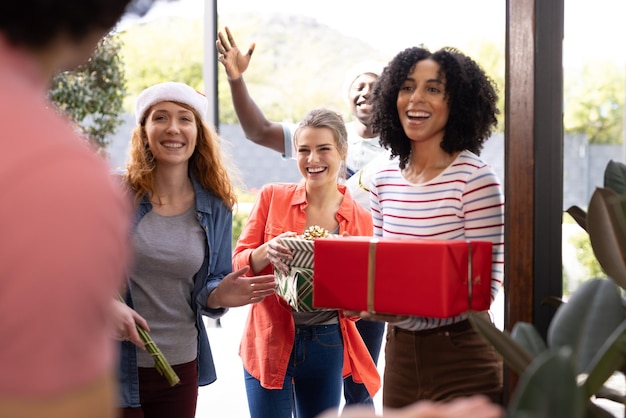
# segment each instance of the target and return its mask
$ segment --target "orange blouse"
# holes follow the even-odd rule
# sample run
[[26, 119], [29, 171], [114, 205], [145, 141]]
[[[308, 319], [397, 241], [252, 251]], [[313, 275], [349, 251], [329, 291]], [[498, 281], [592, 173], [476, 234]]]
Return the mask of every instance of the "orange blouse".
[[[277, 295], [273, 295], [256, 304], [251, 305], [239, 351], [245, 369], [261, 383], [262, 387], [269, 389], [281, 389], [285, 376], [295, 337], [295, 326], [291, 308], [286, 301]], [[286, 231], [303, 232], [306, 225], [306, 193], [304, 181], [298, 183], [274, 183], [264, 187], [253, 207], [247, 222], [241, 234], [233, 255], [233, 268], [237, 270], [249, 264], [252, 251], [264, 243]], [[372, 398], [380, 388], [380, 377], [373, 361], [353, 321], [339, 312], [339, 322], [344, 344], [344, 356], [343, 377], [351, 375], [355, 381], [364, 383]], [[354, 201], [344, 185], [338, 185], [338, 190], [345, 196], [336, 215], [340, 234], [345, 233], [356, 236], [372, 236], [372, 223], [371, 214]], [[270, 264], [265, 270], [256, 274], [272, 274], [273, 268]], [[250, 269], [248, 275], [255, 275]]]

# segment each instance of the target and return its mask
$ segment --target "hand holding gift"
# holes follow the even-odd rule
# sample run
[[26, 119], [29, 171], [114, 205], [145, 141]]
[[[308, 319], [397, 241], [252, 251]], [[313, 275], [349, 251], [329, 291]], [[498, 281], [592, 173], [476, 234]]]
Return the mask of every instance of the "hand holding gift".
[[353, 316], [361, 317], [359, 318], [366, 320], [379, 321], [391, 323], [400, 322], [410, 317], [411, 316], [389, 314], [373, 313], [366, 311], [354, 311], [344, 310], [343, 314], [348, 317]]
[[313, 292], [313, 263], [314, 259], [313, 248], [313, 241], [319, 238], [325, 238], [331, 236], [325, 228], [315, 225], [310, 227], [301, 235], [296, 235], [291, 232], [283, 234], [268, 242], [268, 257], [274, 266], [277, 285], [277, 294], [287, 301], [294, 310], [300, 312], [311, 312], [319, 309], [314, 308], [312, 300]]
[[286, 246], [282, 243], [281, 239], [287, 237], [296, 237], [297, 235], [295, 232], [289, 231], [281, 234], [267, 242], [267, 258], [277, 272], [283, 274], [289, 274], [289, 266], [286, 262], [290, 261], [294, 258], [291, 249]]

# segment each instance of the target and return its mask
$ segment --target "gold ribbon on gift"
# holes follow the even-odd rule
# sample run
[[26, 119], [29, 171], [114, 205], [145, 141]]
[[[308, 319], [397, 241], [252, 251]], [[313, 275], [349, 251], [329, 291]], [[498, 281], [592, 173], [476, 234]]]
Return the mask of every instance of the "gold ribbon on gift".
[[378, 238], [371, 238], [369, 243], [368, 266], [368, 274], [367, 297], [367, 311], [374, 313], [374, 300], [375, 296], [374, 287], [375, 280], [376, 260], [376, 247], [378, 242], [379, 242]]

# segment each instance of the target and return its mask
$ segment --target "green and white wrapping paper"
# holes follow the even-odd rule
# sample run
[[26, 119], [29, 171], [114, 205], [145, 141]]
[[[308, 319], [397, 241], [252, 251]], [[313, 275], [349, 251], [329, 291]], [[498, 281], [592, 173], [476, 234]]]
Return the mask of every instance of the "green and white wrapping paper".
[[276, 272], [275, 276], [277, 280], [277, 292], [282, 298], [286, 300], [293, 309], [298, 312], [312, 312], [318, 310], [313, 307], [312, 301], [313, 297], [313, 269], [295, 267], [291, 267], [288, 275], [284, 275], [280, 273]]
[[291, 249], [294, 259], [285, 261], [290, 267], [289, 274], [285, 275], [275, 270], [275, 275], [277, 283], [276, 293], [287, 301], [292, 308], [298, 312], [310, 312], [326, 310], [329, 309], [317, 309], [313, 307], [313, 289], [314, 241], [296, 237], [290, 238], [282, 238], [281, 240], [284, 245]]

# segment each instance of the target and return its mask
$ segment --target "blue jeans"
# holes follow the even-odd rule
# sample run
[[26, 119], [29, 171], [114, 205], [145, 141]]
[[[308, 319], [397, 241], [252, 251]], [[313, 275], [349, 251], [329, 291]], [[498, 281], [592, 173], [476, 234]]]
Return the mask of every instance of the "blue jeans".
[[[375, 364], [377, 364], [380, 352], [385, 329], [385, 322], [365, 320], [360, 320], [356, 322], [356, 326]], [[373, 400], [366, 388], [362, 383], [357, 383], [353, 381], [352, 376], [348, 376], [344, 381], [344, 394], [346, 406], [354, 404], [369, 405], [373, 410], [374, 406]]]
[[259, 381], [244, 370], [246, 390], [251, 418], [292, 418], [292, 414], [298, 418], [313, 418], [328, 409], [332, 408], [338, 411], [341, 399], [341, 394], [343, 359], [343, 343], [341, 333], [338, 324], [311, 326], [297, 325], [295, 339], [282, 389], [266, 389], [261, 386]]

